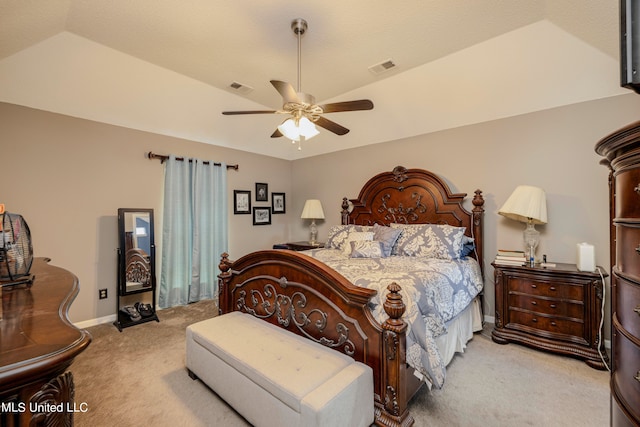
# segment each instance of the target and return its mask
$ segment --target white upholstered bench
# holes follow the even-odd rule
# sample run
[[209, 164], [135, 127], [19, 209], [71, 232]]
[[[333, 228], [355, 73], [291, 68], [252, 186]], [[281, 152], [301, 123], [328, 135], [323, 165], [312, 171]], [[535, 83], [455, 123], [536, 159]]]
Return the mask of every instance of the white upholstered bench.
[[186, 334], [186, 364], [190, 377], [200, 379], [212, 389], [246, 419], [255, 426], [328, 426], [369, 426], [374, 420], [373, 374], [371, 368], [341, 353], [277, 327], [245, 313], [232, 312], [188, 326]]

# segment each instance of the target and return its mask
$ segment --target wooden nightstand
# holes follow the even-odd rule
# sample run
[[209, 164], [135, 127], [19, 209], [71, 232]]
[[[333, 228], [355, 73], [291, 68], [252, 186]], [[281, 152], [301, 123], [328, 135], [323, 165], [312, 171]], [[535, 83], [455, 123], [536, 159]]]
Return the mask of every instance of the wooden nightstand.
[[584, 359], [589, 366], [598, 369], [606, 369], [598, 351], [599, 346], [603, 357], [608, 360], [600, 334], [603, 283], [598, 272], [583, 272], [578, 270], [574, 264], [558, 264], [552, 268], [498, 265], [494, 263], [496, 309], [495, 327], [492, 333], [493, 341], [500, 344], [515, 342], [539, 349]]
[[273, 249], [287, 249], [296, 251], [300, 251], [320, 248], [324, 248], [324, 243], [319, 242], [312, 244], [307, 241], [301, 241], [297, 242], [292, 242], [281, 244], [274, 245]]

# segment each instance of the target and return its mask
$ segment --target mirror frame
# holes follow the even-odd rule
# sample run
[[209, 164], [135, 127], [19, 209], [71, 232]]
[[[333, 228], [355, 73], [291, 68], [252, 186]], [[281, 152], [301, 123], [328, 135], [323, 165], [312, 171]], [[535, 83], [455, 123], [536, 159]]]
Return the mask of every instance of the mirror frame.
[[[118, 233], [119, 237], [118, 260], [118, 283], [119, 293], [121, 296], [134, 294], [144, 292], [154, 291], [154, 301], [155, 299], [156, 278], [155, 275], [155, 249], [154, 226], [154, 214], [153, 209], [118, 208]], [[148, 215], [149, 227], [148, 235], [149, 247], [148, 259], [150, 271], [150, 286], [141, 286], [131, 290], [127, 289], [127, 232], [131, 232], [134, 230], [127, 230], [127, 222], [126, 220], [127, 214], [143, 214]]]

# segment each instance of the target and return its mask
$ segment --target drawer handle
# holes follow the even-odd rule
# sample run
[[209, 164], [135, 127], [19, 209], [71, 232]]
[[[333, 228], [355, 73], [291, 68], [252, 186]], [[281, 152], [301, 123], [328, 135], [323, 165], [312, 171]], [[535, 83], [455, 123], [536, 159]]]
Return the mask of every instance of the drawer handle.
[[[555, 286], [551, 286], [550, 289], [552, 291], [556, 291], [556, 287]], [[639, 247], [640, 249], [640, 246]]]
[[532, 301], [531, 304], [535, 306], [537, 305], [537, 302], [536, 301]]
[[557, 307], [556, 304], [550, 304], [550, 307], [554, 309]]
[[639, 382], [640, 382], [640, 372], [639, 370], [634, 378], [636, 380]]
[[640, 316], [640, 305], [638, 306], [632, 310], [635, 312]]
[[537, 323], [538, 321], [538, 319], [537, 318], [533, 318], [532, 321], [532, 322]]
[[635, 250], [640, 256], [640, 244], [639, 246], [635, 248]]
[[634, 189], [635, 192], [640, 195], [640, 182]]
[[[535, 289], [536, 287], [537, 289], [537, 285], [536, 284], [532, 284], [531, 287]], [[640, 246], [639, 247], [640, 249]]]
[[556, 322], [554, 321], [552, 321], [551, 324], [553, 326], [557, 326]]

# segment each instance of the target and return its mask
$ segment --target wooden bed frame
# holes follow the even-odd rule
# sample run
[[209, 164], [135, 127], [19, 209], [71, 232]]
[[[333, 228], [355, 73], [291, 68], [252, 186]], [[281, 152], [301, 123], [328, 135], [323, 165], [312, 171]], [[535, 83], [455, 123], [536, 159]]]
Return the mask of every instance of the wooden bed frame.
[[[222, 272], [219, 277], [219, 310], [221, 314], [236, 310], [246, 312], [273, 324], [344, 353], [372, 367], [374, 374], [374, 393], [376, 426], [411, 426], [414, 421], [408, 410], [408, 402], [422, 384], [406, 363], [406, 324], [401, 318], [406, 308], [399, 291], [400, 287], [392, 282], [383, 308], [389, 317], [382, 325], [374, 319], [368, 305], [376, 291], [355, 286], [341, 275], [324, 264], [302, 253], [288, 250], [266, 250], [251, 253], [234, 262], [229, 260], [227, 253], [223, 254], [219, 267]], [[429, 171], [398, 166], [391, 171], [376, 175], [365, 184], [356, 200], [342, 199], [342, 223], [364, 225], [399, 223], [432, 223], [466, 227], [466, 234], [475, 239], [476, 249], [473, 255], [483, 269], [483, 224], [484, 200], [480, 190], [475, 191], [472, 213], [463, 207], [464, 194], [453, 194], [443, 180]]]

